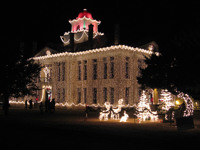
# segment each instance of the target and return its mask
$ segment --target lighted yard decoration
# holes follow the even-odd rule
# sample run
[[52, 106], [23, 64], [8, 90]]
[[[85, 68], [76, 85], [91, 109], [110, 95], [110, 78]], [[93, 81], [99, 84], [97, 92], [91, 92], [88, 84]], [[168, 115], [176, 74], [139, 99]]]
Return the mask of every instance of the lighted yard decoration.
[[[175, 105], [173, 101], [172, 94], [170, 92], [169, 93], [167, 89], [163, 90], [161, 90], [161, 95], [160, 93], [161, 97], [160, 100], [162, 103], [161, 108], [162, 106], [161, 110], [162, 108], [163, 113], [165, 113], [165, 120], [168, 120], [169, 116], [168, 118], [168, 113], [167, 113], [169, 110], [171, 108]], [[172, 114], [172, 120], [174, 115], [175, 114]]]
[[123, 99], [119, 99], [117, 108], [112, 108], [111, 113], [111, 119], [118, 120], [120, 119], [119, 113], [121, 112], [123, 105]]
[[175, 115], [176, 121], [176, 125], [178, 129], [189, 129], [194, 128], [193, 114], [194, 110], [193, 106], [193, 102], [189, 95], [187, 94], [181, 93], [176, 97], [183, 99], [184, 101], [179, 107], [177, 111], [176, 109]]
[[102, 120], [107, 121], [109, 117], [110, 114], [110, 118], [114, 120], [120, 120], [120, 122], [126, 122], [129, 116], [128, 115], [125, 110], [124, 112], [124, 116], [122, 116], [121, 120], [120, 118], [120, 114], [122, 110], [123, 104], [123, 99], [120, 99], [118, 102], [118, 104], [116, 108], [112, 108], [111, 106], [113, 106], [108, 102], [106, 102], [104, 103], [106, 110], [102, 110], [99, 115], [99, 120], [102, 121]]
[[120, 122], [126, 122], [129, 117], [129, 116], [126, 112], [125, 110], [124, 112], [124, 116], [121, 117]]
[[189, 95], [188, 94], [184, 94], [182, 91], [180, 94], [179, 93], [177, 97], [183, 99], [184, 101], [185, 106], [185, 110], [183, 114], [183, 117], [186, 117], [193, 116], [194, 108], [193, 102]]
[[107, 121], [108, 119], [108, 115], [110, 114], [110, 110], [111, 106], [109, 102], [106, 102], [104, 103], [106, 110], [103, 110], [100, 112], [99, 119], [101, 122], [102, 120]]
[[156, 111], [151, 111], [149, 102], [148, 101], [146, 97], [145, 91], [143, 91], [141, 96], [140, 99], [140, 100], [137, 106], [137, 110], [138, 112], [136, 116], [138, 117], [139, 122], [149, 120], [154, 120], [154, 121], [158, 120], [158, 116]]

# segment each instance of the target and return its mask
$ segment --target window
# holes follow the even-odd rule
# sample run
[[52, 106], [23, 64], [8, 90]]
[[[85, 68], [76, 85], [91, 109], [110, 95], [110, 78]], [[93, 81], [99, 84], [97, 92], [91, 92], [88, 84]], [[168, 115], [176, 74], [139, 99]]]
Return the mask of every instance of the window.
[[81, 61], [78, 61], [78, 80], [81, 80]]
[[110, 77], [111, 79], [114, 78], [114, 57], [110, 57]]
[[84, 103], [87, 104], [87, 88], [84, 88]]
[[93, 103], [96, 104], [97, 104], [97, 88], [93, 88]]
[[125, 78], [127, 78], [128, 80], [129, 76], [129, 62], [130, 58], [128, 57], [126, 57], [125, 70]]
[[58, 70], [58, 75], [57, 78], [59, 82], [60, 80], [60, 63], [57, 64]]
[[76, 29], [77, 31], [80, 30], [80, 25], [78, 25]]
[[129, 100], [129, 88], [125, 88], [125, 104], [128, 104]]
[[62, 65], [62, 81], [65, 81], [65, 62], [63, 62]]
[[85, 60], [84, 63], [84, 80], [87, 80], [87, 60]]
[[110, 103], [113, 104], [114, 104], [114, 88], [111, 87], [110, 90]]
[[57, 91], [57, 101], [59, 104], [60, 100], [60, 88], [58, 88]]
[[107, 62], [106, 58], [103, 58], [104, 66], [104, 79], [107, 79]]
[[81, 88], [78, 88], [77, 91], [78, 99], [77, 100], [77, 104], [81, 103]]
[[97, 59], [93, 59], [93, 80], [96, 80], [97, 78]]
[[104, 102], [107, 102], [107, 88], [105, 87], [104, 86], [103, 91]]
[[62, 102], [66, 101], [65, 100], [65, 88], [62, 88]]

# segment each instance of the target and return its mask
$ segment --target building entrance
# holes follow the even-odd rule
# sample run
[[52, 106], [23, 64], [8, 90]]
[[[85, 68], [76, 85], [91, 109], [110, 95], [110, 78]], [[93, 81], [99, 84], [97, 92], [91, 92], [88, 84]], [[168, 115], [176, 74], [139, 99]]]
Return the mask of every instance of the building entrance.
[[52, 99], [52, 89], [50, 88], [46, 88], [45, 93], [45, 100], [51, 101]]

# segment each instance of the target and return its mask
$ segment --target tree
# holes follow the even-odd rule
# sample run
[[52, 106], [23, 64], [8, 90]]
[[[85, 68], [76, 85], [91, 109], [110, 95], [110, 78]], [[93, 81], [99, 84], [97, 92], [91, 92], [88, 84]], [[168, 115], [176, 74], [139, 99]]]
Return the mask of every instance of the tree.
[[165, 51], [164, 51], [158, 56], [157, 57], [154, 53], [150, 58], [146, 57], [145, 64], [146, 62], [147, 66], [145, 69], [141, 69], [141, 76], [138, 77], [138, 83], [141, 84], [143, 89], [147, 87], [154, 88], [166, 89], [173, 94], [174, 94], [178, 91], [186, 93], [190, 95], [194, 98], [196, 99], [200, 99], [200, 95], [199, 86], [200, 88], [199, 70], [195, 67], [198, 63], [198, 59], [199, 53], [192, 53], [193, 48], [189, 51], [192, 52], [188, 54], [189, 50], [181, 51], [183, 47], [180, 48], [176, 45], [178, 42], [174, 43], [171, 43], [171, 48], [172, 46], [175, 50], [177, 47], [177, 51], [169, 50], [170, 48], [169, 47], [165, 47]]
[[0, 81], [1, 85], [0, 90], [1, 97], [3, 97], [4, 101], [4, 106], [5, 114], [8, 114], [9, 102], [9, 98], [12, 97], [22, 97], [28, 94], [32, 96], [37, 89], [38, 91], [38, 88], [35, 83], [35, 80], [39, 75], [41, 69], [40, 65], [34, 62], [34, 60], [30, 59], [27, 58], [22, 47], [20, 50], [18, 46], [16, 46], [6, 44], [4, 48], [5, 52], [3, 58], [1, 58], [0, 68], [2, 69], [1, 74]]
[[145, 62], [147, 65], [147, 67], [146, 68], [142, 68], [140, 69], [141, 73], [141, 76], [138, 77], [138, 83], [141, 84], [143, 89], [147, 88], [148, 87], [152, 88], [169, 89], [174, 90], [175, 87], [174, 86], [172, 75], [174, 71], [174, 64], [175, 60], [173, 60], [173, 58], [166, 57], [162, 55], [156, 56], [158, 55], [153, 54], [150, 58], [146, 57]]

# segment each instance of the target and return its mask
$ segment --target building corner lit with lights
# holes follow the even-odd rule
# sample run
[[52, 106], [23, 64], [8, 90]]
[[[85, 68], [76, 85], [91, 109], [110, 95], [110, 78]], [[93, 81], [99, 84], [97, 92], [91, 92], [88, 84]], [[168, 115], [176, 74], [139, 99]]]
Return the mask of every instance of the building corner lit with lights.
[[102, 106], [105, 102], [109, 102], [115, 106], [120, 98], [124, 100], [124, 105], [131, 106], [138, 103], [140, 90], [140, 87], [137, 81], [137, 78], [140, 74], [140, 68], [144, 68], [146, 66], [144, 63], [145, 56], [150, 57], [154, 52], [158, 45], [154, 42], [149, 43], [142, 47], [132, 47], [124, 45], [119, 45], [116, 41], [114, 46], [105, 46], [99, 41], [103, 41], [104, 34], [98, 31], [98, 27], [102, 22], [94, 19], [91, 13], [90, 13], [85, 9], [79, 13], [77, 18], [69, 21], [71, 25], [71, 32], [65, 32], [64, 35], [60, 36], [62, 42], [65, 48], [65, 52], [59, 52], [50, 48], [46, 47], [33, 57], [34, 61], [43, 65], [44, 66], [41, 71], [39, 79], [37, 80], [37, 84], [40, 89], [37, 93], [37, 97], [40, 101], [51, 100], [55, 98], [57, 104], [75, 104], [75, 105], [79, 104], [98, 105]]

